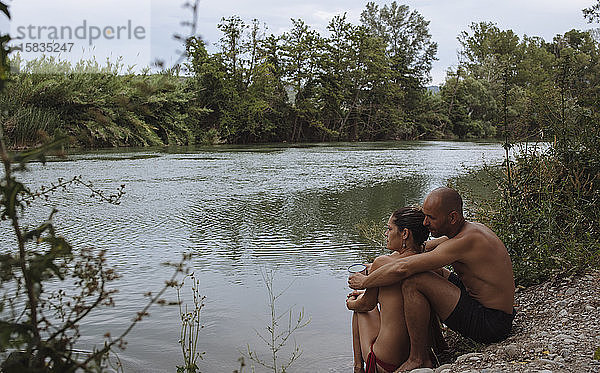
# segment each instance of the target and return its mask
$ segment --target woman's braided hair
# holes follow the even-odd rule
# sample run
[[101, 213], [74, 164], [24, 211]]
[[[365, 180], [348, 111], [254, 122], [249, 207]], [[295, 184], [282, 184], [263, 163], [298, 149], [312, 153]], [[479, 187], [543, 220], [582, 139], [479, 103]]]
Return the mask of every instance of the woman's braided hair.
[[393, 213], [393, 222], [400, 230], [407, 228], [411, 231], [415, 245], [419, 248], [420, 252], [424, 251], [424, 243], [429, 236], [429, 229], [423, 225], [425, 216], [421, 208], [415, 207], [404, 207], [397, 210]]

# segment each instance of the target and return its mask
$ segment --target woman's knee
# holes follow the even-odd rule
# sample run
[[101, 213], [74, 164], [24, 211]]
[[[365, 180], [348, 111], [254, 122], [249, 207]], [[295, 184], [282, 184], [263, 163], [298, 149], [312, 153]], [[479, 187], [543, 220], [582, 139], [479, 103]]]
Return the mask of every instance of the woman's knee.
[[424, 273], [420, 273], [414, 274], [406, 278], [402, 281], [402, 291], [409, 291], [413, 290], [418, 289], [419, 285], [420, 284], [424, 281], [427, 276], [428, 278], [428, 273], [426, 272], [422, 272]]

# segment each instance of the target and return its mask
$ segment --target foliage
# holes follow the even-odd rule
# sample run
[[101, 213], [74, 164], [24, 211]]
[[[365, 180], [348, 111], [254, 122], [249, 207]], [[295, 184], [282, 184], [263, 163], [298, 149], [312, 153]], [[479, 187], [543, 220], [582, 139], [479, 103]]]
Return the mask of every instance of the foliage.
[[[460, 90], [461, 85], [480, 83], [485, 93], [503, 107], [494, 116], [502, 116], [507, 150], [514, 145], [509, 141], [508, 132], [526, 134], [537, 133], [551, 142], [540, 145], [522, 142], [512, 159], [506, 158], [502, 168], [487, 167], [473, 172], [469, 177], [481, 185], [484, 179], [491, 181], [487, 196], [463, 184], [459, 189], [471, 189], [469, 199], [475, 202], [475, 214], [488, 223], [505, 243], [512, 257], [516, 281], [522, 285], [534, 284], [548, 278], [582, 271], [600, 265], [600, 156], [600, 112], [598, 103], [600, 71], [600, 46], [591, 33], [574, 30], [557, 36], [549, 43], [539, 38], [526, 38], [518, 42], [511, 33], [504, 33], [492, 24], [472, 25], [473, 34], [463, 34], [466, 58], [464, 73], [457, 69], [457, 76], [463, 76], [462, 81], [454, 84], [455, 114], [465, 103], [471, 110], [467, 122], [472, 124], [476, 118], [485, 118], [483, 112], [475, 115], [477, 106], [472, 104]], [[502, 74], [502, 64], [495, 68], [493, 61], [511, 60], [509, 74]], [[494, 84], [494, 79], [498, 80], [497, 89], [504, 87], [504, 93], [498, 95], [484, 84]], [[473, 94], [474, 88], [465, 91]]]
[[[199, 289], [200, 282], [195, 277], [194, 272], [184, 277], [177, 287], [177, 298], [179, 306], [179, 310], [181, 321], [181, 330], [179, 343], [181, 346], [184, 363], [184, 365], [176, 367], [178, 373], [194, 373], [198, 372], [198, 367], [196, 363], [199, 357], [201, 360], [203, 353], [198, 352], [198, 343], [200, 330], [204, 327], [200, 322], [200, 314], [203, 307], [205, 296], [200, 296]], [[185, 278], [189, 278], [192, 282], [191, 288], [193, 299], [193, 307], [189, 311], [186, 303], [184, 307], [181, 297], [181, 290], [185, 283]]]
[[[549, 148], [528, 144], [520, 149], [512, 162], [510, 183], [505, 169], [490, 167], [474, 171], [468, 176], [469, 180], [463, 178], [457, 182], [459, 189], [464, 192], [474, 207], [474, 214], [477, 219], [490, 225], [507, 246], [512, 259], [517, 284], [526, 286], [538, 283], [548, 278], [576, 273], [600, 265], [600, 238], [599, 211], [600, 195], [598, 191], [600, 180], [600, 163], [597, 155], [593, 158], [583, 155], [582, 149], [561, 149], [558, 141]], [[487, 186], [487, 193], [477, 189], [472, 185], [483, 185]], [[596, 134], [587, 132], [587, 136], [598, 136], [596, 129]]]
[[[15, 176], [27, 171], [28, 163], [38, 161], [45, 162], [47, 155], [58, 153], [64, 144], [64, 139], [55, 140], [23, 152], [9, 153], [4, 130], [12, 124], [4, 118], [0, 125], [0, 154], [4, 171], [0, 184], [0, 203], [1, 217], [14, 233], [16, 248], [4, 248], [0, 254], [0, 352], [5, 359], [1, 364], [2, 372], [52, 372], [103, 371], [109, 363], [108, 354], [115, 348], [124, 348], [126, 336], [138, 322], [148, 315], [149, 307], [155, 303], [167, 303], [161, 297], [167, 287], [174, 285], [177, 274], [183, 270], [183, 262], [174, 264], [175, 274], [156, 295], [148, 294], [150, 298], [131, 323], [120, 335], [113, 337], [107, 333], [104, 337], [102, 345], [89, 352], [78, 352], [75, 348], [80, 336], [79, 326], [94, 310], [114, 306], [113, 296], [115, 292], [107, 286], [119, 276], [107, 265], [105, 252], [89, 249], [75, 250], [64, 237], [57, 234], [53, 222], [56, 210], [51, 211], [47, 220], [32, 228], [23, 228], [22, 219], [37, 200], [42, 199], [48, 200], [51, 195], [72, 185], [80, 185], [90, 190], [92, 196], [109, 203], [118, 204], [123, 194], [124, 185], [111, 195], [106, 195], [78, 177], [68, 180], [59, 179], [56, 183], [32, 191]], [[14, 119], [26, 124], [43, 116], [32, 109], [19, 115], [11, 114], [14, 134]], [[6, 89], [8, 62], [4, 57], [9, 53], [2, 42], [2, 69], [0, 90]], [[43, 96], [61, 93], [61, 87], [44, 84], [36, 93]], [[1, 91], [2, 99], [15, 104], [20, 97], [15, 98]], [[8, 16], [8, 10], [4, 3], [0, 3], [0, 9]], [[37, 77], [32, 75], [24, 78], [33, 80]], [[64, 65], [49, 64], [58, 68]], [[76, 68], [89, 68], [81, 65]]]
[[583, 9], [583, 14], [585, 19], [587, 19], [589, 23], [596, 22], [600, 21], [600, 1], [596, 0], [596, 3], [591, 6], [591, 7]]
[[[294, 347], [292, 351], [285, 362], [281, 363], [279, 353], [286, 345], [296, 331], [306, 326], [310, 323], [310, 319], [306, 320], [303, 310], [298, 313], [296, 318], [293, 318], [292, 307], [283, 312], [279, 313], [277, 305], [278, 300], [287, 288], [277, 294], [273, 286], [274, 272], [268, 272], [265, 270], [261, 272], [268, 293], [270, 313], [270, 324], [266, 326], [267, 333], [264, 335], [256, 331], [259, 338], [266, 344], [269, 349], [271, 354], [270, 358], [266, 359], [260, 358], [256, 352], [250, 349], [249, 344], [247, 347], [247, 357], [252, 361], [276, 373], [279, 372], [285, 373], [290, 366], [301, 356], [302, 352], [294, 339]], [[287, 316], [287, 326], [282, 327], [281, 322], [284, 321], [285, 316]], [[241, 362], [243, 368], [243, 359]]]
[[[0, 118], [7, 126], [7, 135], [12, 147], [26, 147], [41, 143], [58, 134], [70, 136], [70, 145], [89, 147], [179, 145], [203, 143], [251, 143], [255, 142], [408, 139], [423, 136], [426, 125], [413, 120], [428, 110], [423, 86], [429, 79], [429, 73], [437, 46], [431, 40], [427, 21], [417, 12], [394, 2], [380, 8], [371, 2], [363, 14], [362, 25], [352, 25], [343, 14], [333, 18], [328, 27], [330, 35], [322, 36], [299, 19], [292, 19], [292, 28], [281, 35], [267, 35], [267, 27], [255, 19], [248, 24], [238, 16], [224, 17], [217, 26], [222, 33], [217, 54], [209, 54], [202, 40], [195, 36], [185, 39], [187, 61], [184, 65], [158, 74], [124, 72], [119, 63], [103, 66], [95, 61], [84, 61], [74, 66], [48, 56], [22, 66], [17, 56], [13, 62], [19, 71], [0, 100], [5, 109]], [[192, 76], [179, 77], [180, 71], [189, 72]], [[431, 130], [428, 135], [444, 134]], [[193, 21], [188, 23], [194, 31]]]
[[[577, 96], [589, 106], [597, 100], [599, 83], [597, 39], [593, 31], [572, 30], [549, 41], [533, 36], [519, 36], [490, 22], [474, 23], [457, 37], [461, 46], [458, 67], [450, 69], [439, 93], [429, 93], [425, 88], [437, 48], [428, 30], [429, 24], [419, 13], [395, 2], [383, 5], [367, 2], [358, 24], [350, 23], [345, 14], [333, 16], [325, 33], [318, 33], [301, 19], [292, 19], [289, 30], [279, 35], [269, 33], [268, 27], [255, 18], [248, 22], [235, 15], [222, 18], [217, 27], [221, 33], [216, 53], [209, 53], [203, 40], [196, 35], [198, 2], [186, 4], [194, 13], [193, 21], [183, 23], [191, 27], [192, 37], [177, 36], [185, 45], [185, 63], [157, 74], [133, 74], [118, 63], [103, 65], [91, 60], [73, 65], [47, 57], [25, 65], [13, 76], [5, 94], [0, 94], [1, 114], [11, 147], [24, 147], [42, 143], [57, 135], [69, 135], [71, 145], [89, 147], [187, 145], [191, 144], [332, 141], [362, 141], [445, 138], [504, 138], [505, 142], [542, 137], [547, 123], [566, 115], [572, 105], [567, 90], [583, 88], [583, 94]], [[598, 15], [596, 4], [585, 11], [591, 18]], [[14, 66], [21, 65], [14, 56]]]
[[101, 65], [94, 60], [82, 61], [74, 65], [54, 58], [45, 56], [27, 63], [20, 69], [20, 74], [13, 75], [4, 93], [0, 94], [0, 102], [4, 109], [0, 115], [0, 120], [4, 123], [7, 135], [13, 147], [33, 146], [38, 145], [59, 134], [68, 136], [71, 145], [89, 147], [171, 145], [185, 145], [195, 143], [202, 133], [199, 122], [207, 111], [189, 104], [196, 99], [188, 80], [180, 78], [172, 72], [135, 75], [131, 73], [121, 74], [123, 66], [117, 62]]

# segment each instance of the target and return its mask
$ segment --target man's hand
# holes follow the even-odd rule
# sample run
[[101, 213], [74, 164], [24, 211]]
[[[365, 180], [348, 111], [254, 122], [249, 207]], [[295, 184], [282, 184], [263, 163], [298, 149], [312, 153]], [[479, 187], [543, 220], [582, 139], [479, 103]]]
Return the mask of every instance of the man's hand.
[[365, 289], [364, 282], [366, 279], [368, 277], [360, 273], [356, 273], [350, 276], [349, 275], [348, 283], [349, 287], [353, 289]]

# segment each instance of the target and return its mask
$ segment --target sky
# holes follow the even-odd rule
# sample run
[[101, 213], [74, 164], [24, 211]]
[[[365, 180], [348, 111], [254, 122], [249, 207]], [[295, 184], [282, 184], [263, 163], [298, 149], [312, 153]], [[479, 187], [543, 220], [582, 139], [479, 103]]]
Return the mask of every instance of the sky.
[[[84, 57], [94, 53], [101, 61], [107, 53], [111, 56], [123, 55], [125, 64], [144, 65], [149, 60], [161, 59], [167, 66], [177, 61], [178, 42], [172, 38], [174, 33], [186, 34], [186, 30], [180, 23], [191, 18], [191, 12], [182, 7], [185, 0], [15, 0], [7, 2], [16, 15], [8, 26], [14, 35], [17, 20], [20, 24], [48, 25], [50, 21], [54, 24], [68, 24], [67, 19], [75, 27], [82, 24], [82, 18], [101, 29], [111, 26], [114, 31], [118, 26], [127, 26], [127, 20], [132, 20], [133, 27], [144, 27], [144, 39], [104, 40], [95, 40], [93, 49], [89, 48], [89, 40], [83, 40], [78, 54], [71, 52], [69, 56]], [[456, 38], [461, 31], [467, 31], [472, 22], [490, 21], [495, 23], [502, 29], [512, 29], [517, 35], [540, 36], [548, 40], [573, 28], [582, 30], [600, 26], [587, 24], [583, 18], [581, 10], [592, 5], [594, 0], [409, 0], [399, 2], [422, 14], [428, 22], [432, 38], [438, 45], [437, 61], [433, 62], [431, 84], [442, 84], [447, 69], [456, 65], [459, 45]], [[270, 33], [280, 35], [289, 29], [292, 18], [300, 18], [323, 36], [327, 34], [326, 26], [333, 16], [346, 13], [348, 21], [357, 24], [367, 1], [345, 0], [305, 0], [301, 1], [281, 0], [200, 0], [198, 15], [198, 32], [209, 45], [209, 50], [216, 51], [215, 44], [221, 36], [216, 26], [222, 18], [237, 15], [248, 23], [255, 17], [266, 24]], [[7, 30], [6, 22], [0, 21], [0, 30]], [[52, 4], [57, 10], [50, 9], [39, 4]], [[377, 4], [383, 5], [391, 2], [376, 1]], [[109, 29], [110, 36], [115, 36]]]

